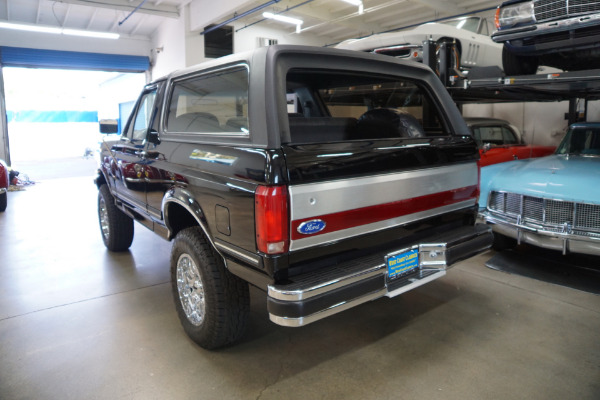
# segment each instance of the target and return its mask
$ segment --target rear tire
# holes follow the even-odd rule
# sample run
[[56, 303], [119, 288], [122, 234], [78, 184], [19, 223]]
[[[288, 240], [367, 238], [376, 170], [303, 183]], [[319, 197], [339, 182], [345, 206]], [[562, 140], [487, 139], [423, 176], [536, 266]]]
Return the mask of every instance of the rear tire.
[[205, 349], [214, 349], [234, 343], [244, 334], [248, 318], [250, 301], [248, 284], [232, 274], [226, 269], [222, 259], [209, 244], [200, 227], [186, 228], [178, 233], [174, 241], [171, 256], [171, 276], [172, 292], [178, 315], [185, 332], [192, 340]]
[[128, 216], [118, 209], [115, 204], [114, 199], [107, 185], [100, 185], [98, 197], [98, 212], [100, 228], [104, 245], [111, 251], [117, 252], [127, 250], [131, 245], [134, 234], [133, 219]]
[[0, 194], [0, 212], [4, 212], [6, 210], [7, 206], [7, 192], [3, 192], [5, 193]]
[[520, 56], [516, 55], [509, 50], [504, 45], [502, 52], [502, 59], [503, 67], [505, 74], [509, 76], [514, 75], [531, 75], [536, 73], [539, 65], [539, 61], [536, 57]]

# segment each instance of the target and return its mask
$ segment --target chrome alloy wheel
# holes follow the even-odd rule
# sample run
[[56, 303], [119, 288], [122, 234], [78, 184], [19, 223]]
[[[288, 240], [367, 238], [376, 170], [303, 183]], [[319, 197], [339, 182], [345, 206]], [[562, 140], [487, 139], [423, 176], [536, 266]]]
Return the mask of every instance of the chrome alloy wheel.
[[204, 320], [205, 314], [205, 298], [202, 280], [198, 269], [194, 261], [190, 255], [182, 253], [177, 262], [176, 271], [177, 286], [180, 302], [189, 322], [196, 326], [201, 325]]
[[102, 233], [102, 234], [106, 239], [108, 238], [110, 233], [109, 220], [108, 212], [104, 198], [100, 195], [99, 206], [99, 211], [100, 225]]

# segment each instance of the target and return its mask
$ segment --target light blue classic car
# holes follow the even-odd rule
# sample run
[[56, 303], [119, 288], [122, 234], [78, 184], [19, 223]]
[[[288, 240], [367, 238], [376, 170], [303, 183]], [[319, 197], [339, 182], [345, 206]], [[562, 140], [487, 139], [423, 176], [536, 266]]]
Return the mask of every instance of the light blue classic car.
[[491, 226], [494, 232], [496, 248], [504, 248], [512, 244], [525, 243], [549, 249], [559, 250], [566, 254], [570, 252], [596, 255], [600, 255], [600, 123], [580, 123], [572, 125], [554, 154], [546, 157], [496, 164], [481, 169], [481, 190], [479, 218]]

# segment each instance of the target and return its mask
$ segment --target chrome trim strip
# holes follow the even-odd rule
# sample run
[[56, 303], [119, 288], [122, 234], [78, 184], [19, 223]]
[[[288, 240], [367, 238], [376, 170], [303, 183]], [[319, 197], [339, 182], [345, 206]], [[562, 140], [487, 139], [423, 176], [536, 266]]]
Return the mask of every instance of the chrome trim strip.
[[[521, 28], [515, 28], [519, 30], [517, 31], [508, 30], [495, 32], [492, 37], [496, 41], [505, 41], [527, 37], [543, 35], [549, 33], [580, 28], [595, 25], [600, 23], [600, 13], [596, 14], [582, 15], [572, 18], [541, 23], [535, 25], [535, 30], [529, 30], [525, 31]], [[593, 40], [594, 36], [589, 38]]]
[[[570, 233], [566, 233], [550, 231], [543, 229], [543, 227], [533, 227], [513, 222], [506, 219], [500, 216], [495, 215], [486, 210], [480, 213], [486, 223], [497, 224], [506, 226], [514, 229], [517, 234], [522, 231], [538, 234], [538, 235], [577, 241], [596, 243], [600, 246], [600, 238]], [[587, 232], [585, 229], [577, 229], [578, 231]], [[589, 232], [597, 234], [594, 230]]]
[[290, 241], [290, 251], [295, 251], [321, 244], [328, 244], [340, 240], [364, 234], [371, 233], [416, 221], [421, 219], [433, 217], [445, 213], [460, 210], [477, 204], [474, 198], [463, 202], [453, 204], [400, 217], [365, 225], [362, 225], [347, 229], [318, 235]]
[[475, 185], [478, 181], [476, 162], [462, 164], [444, 167], [437, 167], [423, 170], [397, 173], [363, 178], [356, 178], [312, 184], [289, 186], [291, 221], [320, 216], [355, 209], [398, 201]]
[[249, 255], [243, 253], [229, 246], [218, 241], [213, 242], [217, 248], [231, 255], [234, 255], [241, 259], [242, 259], [257, 267], [259, 266], [260, 261], [258, 256], [255, 258]]
[[297, 290], [293, 291], [279, 290], [274, 286], [270, 285], [268, 288], [268, 296], [277, 300], [290, 301], [296, 301], [305, 300], [334, 290], [378, 275], [384, 275], [385, 271], [385, 264], [380, 264], [361, 272], [336, 279], [306, 290]]
[[377, 291], [349, 301], [339, 303], [324, 310], [305, 317], [295, 318], [288, 318], [277, 316], [270, 314], [269, 316], [271, 321], [282, 326], [293, 327], [297, 327], [305, 325], [354, 307], [364, 303], [370, 301], [383, 297], [387, 291], [385, 288]]

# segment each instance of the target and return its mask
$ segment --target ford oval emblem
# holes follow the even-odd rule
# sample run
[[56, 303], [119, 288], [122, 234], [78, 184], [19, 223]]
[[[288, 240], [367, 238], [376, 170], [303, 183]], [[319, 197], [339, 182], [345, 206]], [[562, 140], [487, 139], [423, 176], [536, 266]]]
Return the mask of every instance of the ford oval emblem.
[[302, 223], [298, 226], [297, 231], [302, 234], [308, 235], [315, 234], [324, 230], [327, 224], [322, 220], [316, 219], [308, 221]]

